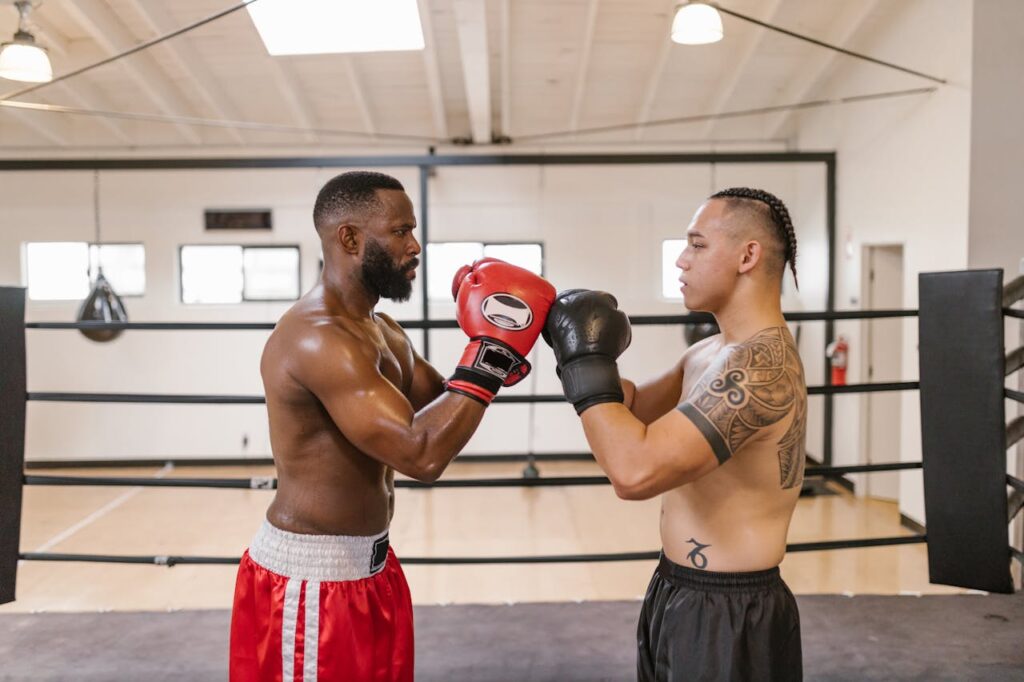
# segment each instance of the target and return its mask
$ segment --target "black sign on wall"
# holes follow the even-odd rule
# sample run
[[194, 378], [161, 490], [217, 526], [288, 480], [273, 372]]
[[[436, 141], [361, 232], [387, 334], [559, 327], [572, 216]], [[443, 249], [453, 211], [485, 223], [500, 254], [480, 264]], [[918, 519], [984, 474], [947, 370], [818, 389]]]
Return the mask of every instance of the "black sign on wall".
[[225, 210], [207, 209], [205, 213], [205, 230], [272, 230], [272, 216], [270, 210], [257, 209], [253, 210]]

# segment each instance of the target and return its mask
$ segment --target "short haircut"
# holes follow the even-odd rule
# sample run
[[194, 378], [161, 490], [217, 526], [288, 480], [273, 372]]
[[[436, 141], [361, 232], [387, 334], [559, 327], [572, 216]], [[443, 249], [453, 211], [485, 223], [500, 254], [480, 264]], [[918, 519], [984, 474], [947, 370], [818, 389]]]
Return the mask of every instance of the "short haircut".
[[764, 190], [742, 187], [734, 187], [717, 192], [709, 198], [714, 199], [723, 199], [730, 203], [730, 208], [743, 208], [752, 209], [751, 213], [760, 217], [761, 223], [778, 241], [782, 259], [779, 270], [781, 275], [785, 268], [785, 263], [789, 263], [797, 289], [798, 285], [796, 268], [797, 240], [788, 209], [778, 197]]
[[386, 174], [372, 171], [350, 171], [336, 176], [327, 182], [318, 193], [313, 210], [314, 224], [318, 232], [337, 225], [345, 216], [354, 213], [372, 212], [381, 210], [382, 206], [376, 191], [382, 189], [404, 191], [403, 185], [395, 178]]

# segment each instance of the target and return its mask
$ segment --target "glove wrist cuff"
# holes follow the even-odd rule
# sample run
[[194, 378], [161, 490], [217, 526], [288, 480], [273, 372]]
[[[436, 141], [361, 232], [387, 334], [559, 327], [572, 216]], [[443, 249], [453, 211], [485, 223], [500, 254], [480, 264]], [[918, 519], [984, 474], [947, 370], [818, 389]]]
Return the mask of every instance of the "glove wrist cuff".
[[449, 385], [453, 383], [460, 385], [470, 384], [478, 390], [486, 393], [493, 398], [502, 385], [502, 380], [489, 374], [483, 373], [468, 367], [459, 366], [454, 371], [452, 375], [449, 379]]
[[578, 414], [595, 405], [607, 402], [624, 402], [624, 395], [616, 361], [606, 355], [588, 354], [572, 360], [561, 366], [561, 379], [565, 396], [574, 406]]
[[450, 379], [446, 381], [444, 387], [446, 391], [460, 394], [470, 398], [480, 403], [485, 407], [489, 406], [495, 396], [495, 394], [469, 381], [462, 380], [457, 373]]

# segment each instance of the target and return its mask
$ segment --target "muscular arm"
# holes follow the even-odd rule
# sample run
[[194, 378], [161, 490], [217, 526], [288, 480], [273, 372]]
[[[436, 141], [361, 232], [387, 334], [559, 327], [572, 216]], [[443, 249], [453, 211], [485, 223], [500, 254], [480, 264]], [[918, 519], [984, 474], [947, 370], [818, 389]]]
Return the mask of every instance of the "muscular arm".
[[438, 371], [418, 354], [402, 327], [388, 315], [381, 313], [376, 313], [377, 317], [385, 323], [392, 333], [401, 338], [402, 343], [411, 356], [413, 368], [411, 381], [407, 393], [408, 399], [414, 410], [419, 411], [444, 393], [444, 378]]
[[582, 418], [587, 439], [599, 463], [609, 476], [619, 496], [628, 499], [646, 499], [704, 476], [738, 452], [746, 443], [768, 436], [769, 428], [792, 413], [793, 417], [790, 427], [777, 443], [781, 488], [796, 487], [802, 479], [806, 409], [806, 391], [801, 367], [794, 348], [780, 327], [761, 331], [711, 365], [683, 404], [647, 426], [622, 404], [609, 403], [598, 405], [584, 412]]
[[625, 397], [625, 403], [631, 413], [644, 424], [650, 424], [670, 411], [678, 405], [681, 396], [683, 380], [683, 358], [664, 374], [639, 386], [628, 380], [623, 380], [623, 389]]
[[464, 446], [479, 425], [485, 408], [476, 401], [455, 393], [439, 391], [440, 375], [417, 355], [410, 395], [415, 403], [428, 402], [419, 410], [380, 373], [377, 360], [368, 350], [336, 331], [321, 331], [300, 346], [298, 361], [301, 382], [316, 395], [346, 439], [362, 452], [403, 474], [420, 481], [435, 481]]

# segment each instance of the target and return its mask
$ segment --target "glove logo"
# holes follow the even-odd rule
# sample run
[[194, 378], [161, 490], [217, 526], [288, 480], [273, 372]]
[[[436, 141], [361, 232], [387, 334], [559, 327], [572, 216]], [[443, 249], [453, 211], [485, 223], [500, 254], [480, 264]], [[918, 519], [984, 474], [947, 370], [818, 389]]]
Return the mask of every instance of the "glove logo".
[[530, 306], [517, 297], [506, 293], [496, 293], [485, 298], [481, 305], [481, 312], [488, 321], [499, 328], [516, 331], [528, 328], [533, 320], [533, 314]]

